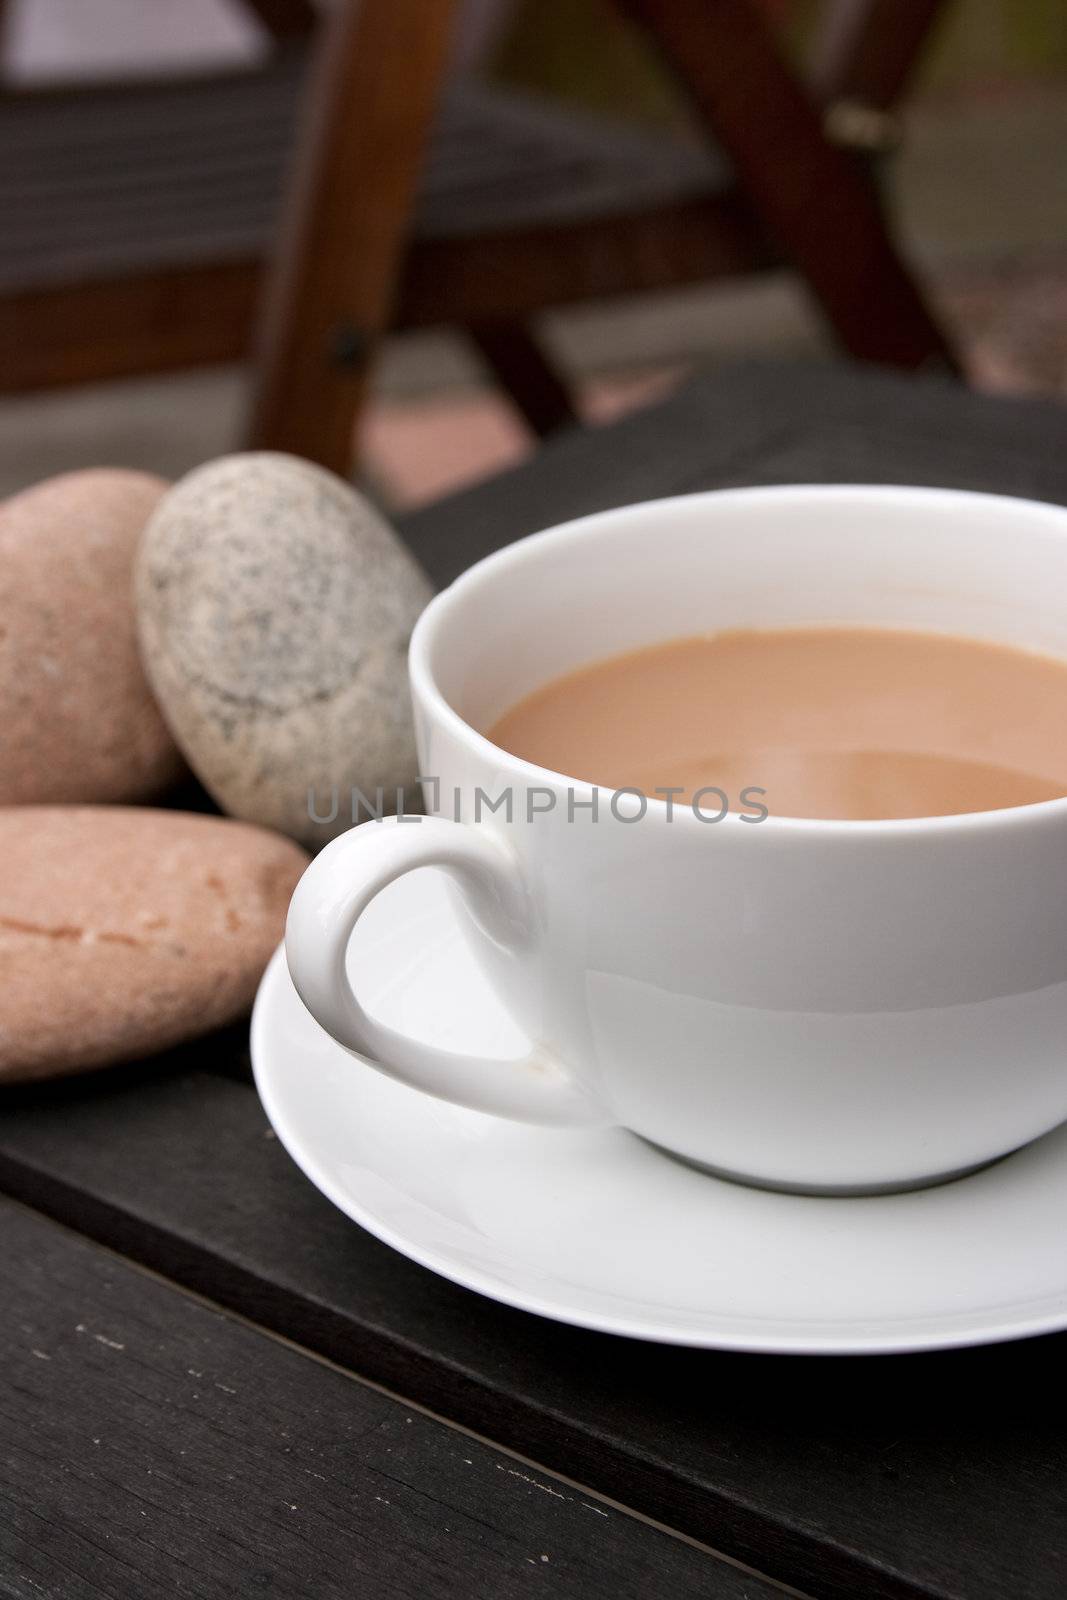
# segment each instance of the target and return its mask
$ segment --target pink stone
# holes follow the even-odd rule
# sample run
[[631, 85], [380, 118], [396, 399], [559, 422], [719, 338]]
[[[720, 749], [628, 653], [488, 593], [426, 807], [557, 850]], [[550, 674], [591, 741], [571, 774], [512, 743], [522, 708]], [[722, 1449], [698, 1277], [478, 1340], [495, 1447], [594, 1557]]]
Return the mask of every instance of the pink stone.
[[149, 1054], [232, 1021], [248, 1011], [265, 964], [282, 936], [288, 901], [309, 857], [294, 843], [256, 826], [214, 817], [129, 807], [30, 807], [0, 808], [0, 1082], [80, 1071]]
[[150, 693], [138, 656], [131, 593], [133, 559], [142, 528], [168, 486], [161, 479], [139, 472], [101, 469], [70, 473], [39, 484], [0, 505], [0, 804], [139, 800], [163, 791], [183, 770], [182, 760]]

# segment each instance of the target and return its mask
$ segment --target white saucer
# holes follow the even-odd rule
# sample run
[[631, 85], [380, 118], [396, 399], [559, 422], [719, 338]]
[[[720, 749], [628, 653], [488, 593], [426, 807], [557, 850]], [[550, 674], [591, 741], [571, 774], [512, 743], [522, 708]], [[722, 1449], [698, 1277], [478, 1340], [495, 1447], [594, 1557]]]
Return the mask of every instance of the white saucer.
[[[454, 1107], [401, 1086], [339, 1048], [313, 1021], [295, 994], [280, 950], [265, 973], [252, 1018], [252, 1054], [258, 1090], [277, 1135], [311, 1181], [346, 1214], [386, 1243], [445, 1277], [507, 1304], [588, 1328], [676, 1344], [766, 1352], [895, 1352], [974, 1344], [1053, 1331], [1067, 1326], [1067, 1126], [983, 1172], [935, 1189], [875, 1198], [806, 1198], [747, 1188], [694, 1171], [621, 1130], [562, 1131], [518, 1125]], [[437, 871], [423, 870], [392, 885], [365, 914], [353, 943], [349, 965], [362, 1000], [384, 1021], [452, 1048], [519, 1055], [524, 1042], [468, 956]]]

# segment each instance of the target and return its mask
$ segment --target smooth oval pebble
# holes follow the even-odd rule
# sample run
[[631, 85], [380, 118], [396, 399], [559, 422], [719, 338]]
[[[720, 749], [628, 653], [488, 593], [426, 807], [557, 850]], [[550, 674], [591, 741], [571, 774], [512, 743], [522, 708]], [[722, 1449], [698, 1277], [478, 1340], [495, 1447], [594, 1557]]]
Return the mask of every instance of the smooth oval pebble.
[[145, 530], [137, 563], [136, 596], [142, 653], [151, 683], [179, 745], [203, 784], [227, 813], [274, 827], [315, 846], [352, 824], [353, 790], [394, 810], [396, 791], [411, 784], [417, 771], [405, 660], [412, 625], [432, 592], [423, 573], [374, 508], [334, 475], [305, 461], [272, 452], [223, 457], [191, 472], [162, 499]]
[[137, 648], [131, 589], [134, 557], [141, 530], [168, 487], [161, 479], [140, 472], [102, 469], [74, 472], [43, 482], [0, 505], [0, 805], [77, 801], [103, 802], [145, 799], [163, 791], [184, 770], [180, 755], [148, 688]]
[[309, 858], [290, 841], [251, 826], [215, 817], [137, 807], [12, 807], [0, 813], [0, 1081], [14, 1081], [82, 1070], [147, 1055], [236, 1019], [248, 1009], [266, 962], [282, 937], [288, 900]]

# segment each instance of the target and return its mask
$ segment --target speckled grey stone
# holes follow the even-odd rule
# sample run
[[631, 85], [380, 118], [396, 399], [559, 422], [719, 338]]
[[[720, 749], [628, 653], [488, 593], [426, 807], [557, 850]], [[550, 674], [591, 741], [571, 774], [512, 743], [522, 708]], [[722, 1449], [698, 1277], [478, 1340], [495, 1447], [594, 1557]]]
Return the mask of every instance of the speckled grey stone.
[[[142, 535], [135, 582], [139, 634], [146, 673], [176, 740], [204, 785], [229, 814], [276, 828], [312, 846], [320, 845], [352, 823], [352, 788], [371, 796], [411, 785], [416, 773], [405, 655], [413, 623], [432, 593], [426, 577], [374, 508], [338, 478], [311, 463], [277, 453], [251, 453], [226, 456], [195, 470], [172, 488], [159, 504]], [[335, 790], [339, 808], [333, 820], [314, 821], [309, 810], [327, 819]]]

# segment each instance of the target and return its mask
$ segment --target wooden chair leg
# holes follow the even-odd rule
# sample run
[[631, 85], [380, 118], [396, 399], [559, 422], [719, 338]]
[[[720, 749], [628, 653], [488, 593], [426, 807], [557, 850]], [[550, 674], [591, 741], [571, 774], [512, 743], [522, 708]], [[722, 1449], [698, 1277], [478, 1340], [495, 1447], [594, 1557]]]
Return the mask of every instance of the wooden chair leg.
[[561, 427], [578, 421], [567, 387], [525, 324], [510, 320], [477, 323], [469, 326], [467, 331], [493, 375], [506, 391], [529, 426], [538, 437], [546, 437]]
[[306, 97], [308, 117], [291, 180], [289, 206], [262, 311], [249, 440], [252, 447], [287, 450], [345, 474], [353, 462], [355, 421], [366, 392], [373, 356], [389, 324], [397, 276], [405, 249], [423, 151], [447, 64], [457, 0], [341, 0], [327, 24]]
[[733, 164], [741, 188], [768, 233], [798, 269], [847, 350], [859, 358], [909, 368], [934, 364], [956, 370], [956, 360], [893, 245], [875, 191], [851, 157], [823, 138], [818, 112], [784, 63], [753, 0], [618, 0], [657, 44]]
[[831, 0], [825, 7], [823, 22], [813, 50], [809, 85], [823, 102], [840, 99], [887, 111], [899, 97], [919, 60], [930, 31], [944, 7], [944, 0]]

